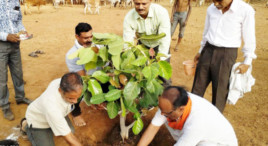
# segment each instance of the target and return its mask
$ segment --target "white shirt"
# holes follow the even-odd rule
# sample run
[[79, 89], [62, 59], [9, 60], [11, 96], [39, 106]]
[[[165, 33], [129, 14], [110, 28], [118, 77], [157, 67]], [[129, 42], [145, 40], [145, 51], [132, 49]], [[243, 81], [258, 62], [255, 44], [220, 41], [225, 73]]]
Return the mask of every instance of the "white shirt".
[[205, 99], [199, 96], [189, 93], [188, 94], [192, 102], [192, 106], [191, 111], [184, 125], [182, 130], [176, 130], [168, 126], [168, 123], [166, 117], [162, 115], [160, 109], [157, 112], [152, 120], [152, 124], [156, 126], [160, 126], [165, 123], [167, 128], [176, 142], [175, 146], [197, 146], [195, 145], [202, 146], [200, 145], [209, 146], [222, 146], [220, 145], [236, 146], [238, 145], [236, 136], [234, 131], [231, 125], [228, 121], [219, 111], [219, 110]]
[[123, 32], [123, 40], [129, 42], [134, 43], [134, 39], [136, 36], [136, 32], [140, 34], [144, 34], [144, 33], [147, 35], [164, 33], [167, 35], [165, 37], [155, 42], [141, 41], [143, 44], [149, 47], [153, 48], [159, 45], [159, 53], [165, 54], [168, 58], [170, 55], [168, 54], [169, 50], [171, 38], [170, 33], [170, 21], [168, 11], [163, 7], [157, 4], [151, 3], [150, 6], [148, 15], [146, 19], [142, 18], [136, 11], [135, 8], [129, 11], [125, 17], [124, 21]]
[[219, 10], [212, 4], [208, 7], [203, 36], [203, 40], [201, 42], [201, 47], [199, 51], [200, 54], [207, 41], [211, 44], [220, 47], [231, 47], [238, 48], [241, 46], [242, 38], [243, 38], [244, 45], [242, 49], [245, 58], [244, 63], [249, 65], [252, 63], [252, 59], [256, 58], [255, 50], [256, 46], [255, 29], [255, 12], [253, 8], [242, 0], [233, 0], [230, 9], [223, 14], [221, 10]]
[[235, 70], [241, 63], [239, 62], [235, 64], [234, 64], [232, 68], [231, 75], [229, 81], [230, 82], [228, 95], [227, 99], [227, 103], [235, 105], [239, 98], [242, 98], [244, 93], [249, 92], [251, 91], [251, 87], [255, 84], [255, 80], [251, 74], [252, 68], [252, 66], [250, 66], [246, 73], [242, 74], [236, 72]]
[[28, 126], [32, 125], [33, 128], [45, 129], [46, 128], [51, 128], [55, 136], [65, 136], [71, 132], [71, 130], [65, 118], [69, 113], [73, 110], [74, 106], [63, 99], [59, 91], [58, 91], [61, 79], [59, 78], [60, 79], [53, 80], [43, 94], [31, 103], [28, 107], [26, 113], [26, 117], [28, 125]]

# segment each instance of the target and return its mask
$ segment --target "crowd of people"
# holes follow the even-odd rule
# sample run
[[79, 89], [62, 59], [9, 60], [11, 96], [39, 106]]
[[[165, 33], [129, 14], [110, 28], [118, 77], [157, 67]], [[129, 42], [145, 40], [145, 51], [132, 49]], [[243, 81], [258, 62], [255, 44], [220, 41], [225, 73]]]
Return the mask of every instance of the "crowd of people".
[[[139, 146], [149, 145], [162, 125], [165, 124], [170, 133], [176, 142], [175, 145], [187, 146], [202, 145], [225, 145], [236, 146], [238, 143], [234, 129], [222, 113], [224, 109], [227, 99], [230, 73], [233, 65], [236, 61], [238, 49], [243, 41], [244, 43], [242, 50], [245, 60], [235, 69], [243, 75], [252, 64], [252, 60], [256, 58], [255, 50], [256, 46], [255, 31], [255, 11], [251, 6], [240, 0], [213, 0], [213, 3], [208, 7], [207, 11], [204, 31], [200, 49], [194, 59], [197, 64], [193, 85], [191, 93], [187, 92], [184, 88], [177, 86], [172, 86], [170, 81], [162, 94], [159, 98], [159, 108], [151, 122], [143, 134], [138, 144]], [[27, 121], [26, 132], [29, 140], [33, 146], [54, 146], [53, 136], [63, 136], [66, 141], [71, 145], [82, 145], [80, 141], [74, 136], [74, 129], [70, 120], [67, 115], [72, 112], [73, 120], [76, 126], [84, 126], [86, 123], [81, 115], [81, 111], [78, 99], [82, 93], [83, 84], [81, 76], [90, 75], [99, 68], [87, 71], [83, 65], [76, 65], [78, 58], [70, 59], [67, 56], [71, 54], [81, 47], [88, 47], [92, 46], [93, 32], [91, 25], [87, 23], [79, 23], [75, 28], [75, 45], [66, 53], [66, 63], [70, 72], [65, 74], [61, 78], [53, 80], [46, 89], [39, 97], [32, 101], [25, 97], [21, 58], [20, 51], [20, 38], [17, 33], [28, 34], [22, 23], [22, 17], [19, 0], [2, 0], [0, 5], [0, 105], [2, 109], [4, 118], [8, 120], [14, 120], [14, 115], [11, 110], [9, 104], [9, 92], [7, 86], [7, 82], [8, 66], [10, 71], [15, 91], [16, 104], [29, 104], [25, 116]], [[166, 33], [165, 37], [154, 43], [149, 43], [145, 41], [137, 41], [148, 48], [153, 48], [155, 52], [159, 52], [167, 56], [163, 59], [169, 61], [170, 56], [170, 42], [178, 24], [180, 25], [179, 33], [177, 43], [174, 50], [178, 50], [191, 12], [191, 5], [190, 0], [175, 0], [170, 19], [167, 9], [158, 4], [152, 3], [151, 0], [133, 0], [135, 8], [130, 10], [126, 15], [123, 24], [123, 39], [127, 42], [134, 43], [135, 38], [142, 34], [155, 34]], [[212, 104], [202, 98], [210, 82], [212, 82]]]

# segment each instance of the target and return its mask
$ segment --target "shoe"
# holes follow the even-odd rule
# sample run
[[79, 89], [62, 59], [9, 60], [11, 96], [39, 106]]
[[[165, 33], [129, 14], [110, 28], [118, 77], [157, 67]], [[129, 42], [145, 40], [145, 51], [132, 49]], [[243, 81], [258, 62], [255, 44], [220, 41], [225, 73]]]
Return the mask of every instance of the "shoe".
[[29, 99], [25, 97], [26, 98], [24, 98], [15, 102], [18, 104], [27, 104], [28, 105], [33, 101]]
[[6, 108], [8, 109], [2, 109], [5, 120], [6, 119], [10, 121], [14, 120], [14, 115], [10, 108]]

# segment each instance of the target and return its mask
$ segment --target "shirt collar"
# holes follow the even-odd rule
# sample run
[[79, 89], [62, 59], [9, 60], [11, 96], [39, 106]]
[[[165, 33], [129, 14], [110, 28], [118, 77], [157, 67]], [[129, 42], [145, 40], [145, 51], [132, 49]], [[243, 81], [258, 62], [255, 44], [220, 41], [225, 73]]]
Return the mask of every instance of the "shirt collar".
[[75, 41], [75, 45], [77, 49], [84, 47], [83, 46], [82, 47], [76, 39]]
[[[153, 17], [154, 15], [153, 11], [152, 8], [153, 10], [152, 5], [153, 5], [151, 2], [149, 9], [148, 15], [147, 18], [149, 17]], [[143, 18], [138, 14], [136, 10], [135, 11], [135, 19], [145, 19]], [[134, 7], [134, 9], [135, 9], [135, 8]]]
[[233, 0], [233, 1], [230, 7], [230, 10], [234, 12], [238, 10], [238, 0]]

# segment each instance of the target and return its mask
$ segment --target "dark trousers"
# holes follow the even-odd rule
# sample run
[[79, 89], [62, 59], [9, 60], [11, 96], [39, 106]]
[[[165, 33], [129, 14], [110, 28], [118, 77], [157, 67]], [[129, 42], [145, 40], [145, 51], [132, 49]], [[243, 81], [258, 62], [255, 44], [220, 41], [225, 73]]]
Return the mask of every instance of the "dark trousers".
[[[26, 130], [28, 138], [32, 145], [33, 146], [55, 146], [54, 140], [53, 137], [54, 136], [53, 132], [51, 128], [42, 129], [36, 128], [31, 128], [32, 124], [30, 127], [27, 126]], [[72, 133], [74, 133], [74, 128], [68, 116], [65, 117], [65, 118], [68, 124], [71, 129]]]
[[9, 93], [7, 85], [8, 75], [8, 70], [7, 66], [9, 66], [9, 68], [11, 75], [15, 91], [15, 97], [16, 101], [23, 99], [25, 95], [24, 88], [23, 79], [22, 66], [20, 50], [20, 43], [16, 43], [6, 42], [0, 41], [0, 106], [3, 109], [9, 108], [9, 103], [8, 101], [9, 97]]
[[237, 56], [237, 48], [233, 48], [217, 47], [208, 43], [207, 43], [203, 49], [200, 56], [199, 61], [197, 65], [195, 76], [193, 84], [192, 93], [196, 94], [202, 97], [203, 97], [204, 94], [209, 83], [212, 82], [212, 104], [216, 106], [221, 112], [223, 112], [226, 102], [228, 94], [229, 83], [229, 79], [232, 67], [236, 60]]

